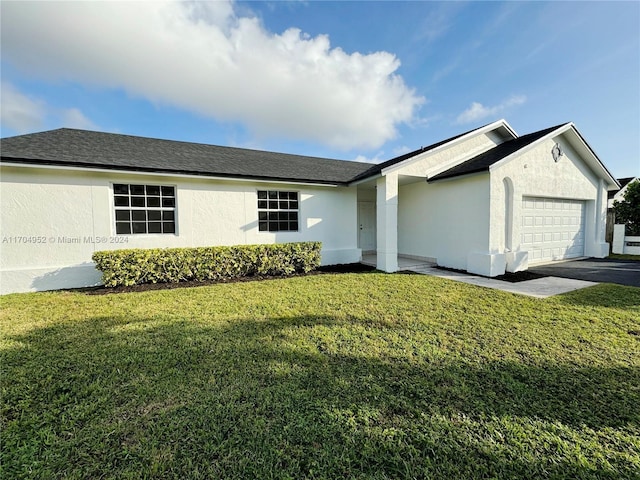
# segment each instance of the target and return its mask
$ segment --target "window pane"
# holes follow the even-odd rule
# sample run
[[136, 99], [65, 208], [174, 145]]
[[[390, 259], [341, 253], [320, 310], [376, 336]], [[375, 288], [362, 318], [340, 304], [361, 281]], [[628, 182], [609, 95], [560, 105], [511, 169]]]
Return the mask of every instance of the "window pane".
[[269, 230], [270, 232], [274, 232], [278, 231], [278, 222], [269, 222]]
[[276, 191], [268, 191], [268, 198], [271, 199], [277, 199], [278, 197], [278, 192]]
[[146, 211], [142, 210], [133, 210], [132, 213], [132, 218], [134, 222], [137, 221], [142, 221], [142, 222], [146, 221]]
[[175, 233], [175, 212], [171, 210], [160, 210], [160, 208], [175, 209], [175, 186], [113, 184], [114, 192], [114, 205], [117, 207], [115, 211], [116, 229], [116, 234]]
[[136, 207], [145, 207], [145, 197], [131, 197], [131, 206]]
[[115, 215], [116, 213], [116, 221], [129, 221], [130, 219], [130, 211], [128, 210], [116, 210]]
[[289, 207], [289, 202], [286, 200], [280, 200], [279, 203], [279, 208], [282, 209], [288, 209]]
[[298, 219], [298, 212], [290, 212], [289, 215], [289, 219], [297, 221]]
[[115, 206], [129, 206], [129, 197], [123, 196], [115, 196], [114, 200]]
[[279, 219], [278, 212], [269, 212], [269, 220], [276, 221]]
[[268, 207], [268, 202], [265, 200], [259, 200], [258, 203], [258, 208], [263, 209], [267, 209]]
[[267, 212], [258, 212], [259, 220], [262, 221], [266, 220], [268, 219], [268, 215]]
[[267, 231], [268, 229], [268, 222], [264, 221], [265, 222], [259, 222], [259, 231]]
[[134, 234], [147, 233], [146, 227], [146, 223], [144, 222], [133, 222], [133, 232]]
[[293, 210], [297, 210], [298, 208], [298, 202], [296, 201], [290, 201], [290, 206], [289, 208]]
[[257, 191], [258, 199], [266, 199], [267, 197], [267, 191]]
[[131, 232], [130, 223], [126, 222], [116, 222], [116, 233], [119, 234], [130, 234]]
[[288, 229], [288, 222], [284, 221], [280, 221], [282, 222], [279, 222], [279, 230], [282, 231], [287, 231]]
[[276, 210], [278, 207], [278, 201], [268, 201], [269, 205], [268, 208], [271, 209]]
[[289, 199], [292, 200], [298, 200], [298, 192], [289, 192]]
[[297, 221], [293, 221], [291, 222], [290, 223], [290, 230], [293, 231], [298, 231], [298, 223]]

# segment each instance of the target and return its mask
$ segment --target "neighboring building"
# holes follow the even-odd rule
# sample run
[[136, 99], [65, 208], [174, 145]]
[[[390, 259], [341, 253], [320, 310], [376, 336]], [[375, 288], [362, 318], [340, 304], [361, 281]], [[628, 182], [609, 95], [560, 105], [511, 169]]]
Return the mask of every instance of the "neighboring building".
[[396, 272], [398, 254], [434, 261], [440, 265], [489, 276], [525, 269], [528, 265], [584, 256], [603, 257], [609, 253], [604, 234], [608, 191], [620, 187], [571, 122], [519, 137], [505, 120], [501, 120], [377, 165], [69, 129], [56, 130], [1, 139], [1, 223], [0, 280], [3, 293], [98, 285], [101, 278], [90, 259], [93, 251], [106, 249], [251, 244], [314, 240], [323, 242], [322, 264], [360, 262], [363, 253], [376, 252], [378, 269]]
[[617, 180], [621, 188], [617, 190], [612, 190], [608, 192], [608, 207], [609, 209], [613, 208], [614, 202], [617, 201], [623, 201], [628, 185], [634, 181], [638, 180], [638, 177], [628, 177], [624, 178], [618, 178]]
[[615, 213], [613, 209], [614, 202], [619, 201], [623, 201], [628, 185], [634, 181], [638, 180], [638, 177], [628, 177], [624, 178], [617, 178], [620, 188], [616, 190], [610, 190], [608, 193], [608, 205], [605, 240], [610, 244], [613, 240], [613, 230], [615, 222]]

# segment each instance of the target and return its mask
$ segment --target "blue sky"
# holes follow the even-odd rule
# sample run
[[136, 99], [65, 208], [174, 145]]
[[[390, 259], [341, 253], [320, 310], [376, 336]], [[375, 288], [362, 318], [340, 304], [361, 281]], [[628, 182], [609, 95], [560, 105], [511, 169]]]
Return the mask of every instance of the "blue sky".
[[520, 135], [572, 120], [615, 177], [640, 176], [640, 2], [134, 2], [2, 2], [1, 137], [63, 127], [69, 127], [363, 161], [382, 161], [504, 117]]

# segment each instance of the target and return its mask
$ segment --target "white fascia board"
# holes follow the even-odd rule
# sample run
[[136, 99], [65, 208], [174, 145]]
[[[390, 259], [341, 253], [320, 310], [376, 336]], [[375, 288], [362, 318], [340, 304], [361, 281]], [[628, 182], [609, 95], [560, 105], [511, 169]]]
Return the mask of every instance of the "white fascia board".
[[489, 172], [485, 170], [484, 171], [480, 171], [467, 173], [446, 178], [435, 180], [426, 179], [426, 182], [431, 184], [438, 183], [454, 182], [459, 180], [482, 175], [488, 175]]
[[620, 185], [617, 180], [609, 171], [596, 153], [594, 149], [590, 146], [572, 122], [570, 124], [573, 129], [574, 135], [578, 140], [590, 153], [595, 164], [597, 169], [601, 171], [609, 182], [608, 190], [620, 189]]
[[357, 186], [361, 184], [370, 182], [379, 178], [383, 176], [382, 174], [376, 174], [356, 181], [348, 184], [350, 186]]
[[498, 168], [512, 160], [514, 158], [536, 147], [540, 143], [552, 137], [562, 133], [572, 127], [572, 123], [567, 123], [569, 124], [564, 125], [533, 142], [518, 150], [507, 156], [501, 160], [489, 166], [489, 170], [490, 172]]
[[250, 183], [264, 183], [283, 184], [304, 185], [308, 186], [336, 188], [339, 184], [326, 184], [298, 181], [292, 181], [255, 179], [236, 177], [222, 177], [205, 175], [164, 173], [165, 172], [149, 172], [129, 170], [113, 169], [89, 168], [60, 165], [51, 165], [35, 164], [16, 162], [6, 162], [2, 161], [0, 166], [40, 169], [67, 170], [71, 171], [94, 172], [112, 174], [155, 176], [175, 178], [181, 178], [222, 181]]
[[[384, 176], [391, 172], [407, 166], [431, 154], [439, 152], [468, 139], [494, 130], [501, 127], [504, 127], [514, 139], [519, 137], [517, 134], [505, 119], [501, 119], [483, 127], [472, 131], [462, 136], [428, 151], [415, 155], [415, 156], [398, 163], [390, 166], [382, 170], [381, 173]], [[451, 164], [448, 168], [452, 168]]]
[[617, 181], [604, 166], [595, 153], [579, 133], [573, 122], [569, 122], [528, 145], [488, 167], [490, 172], [509, 162], [514, 158], [534, 148], [540, 143], [548, 139], [565, 133], [569, 131], [574, 132], [574, 137], [578, 139], [592, 157], [592, 161], [585, 162], [600, 176], [609, 180], [610, 186], [615, 185], [619, 186]]

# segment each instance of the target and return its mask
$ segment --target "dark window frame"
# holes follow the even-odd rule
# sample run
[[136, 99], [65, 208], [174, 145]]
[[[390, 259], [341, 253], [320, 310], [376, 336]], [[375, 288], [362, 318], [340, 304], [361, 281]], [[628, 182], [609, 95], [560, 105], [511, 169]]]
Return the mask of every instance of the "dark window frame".
[[114, 183], [112, 185], [114, 216], [114, 230], [117, 235], [148, 235], [159, 234], [164, 235], [177, 234], [176, 221], [177, 204], [176, 206], [177, 190], [176, 185], [168, 185], [137, 183]]
[[285, 232], [292, 233], [296, 233], [300, 231], [300, 192], [288, 190], [263, 190], [257, 190], [258, 232], [281, 233]]

